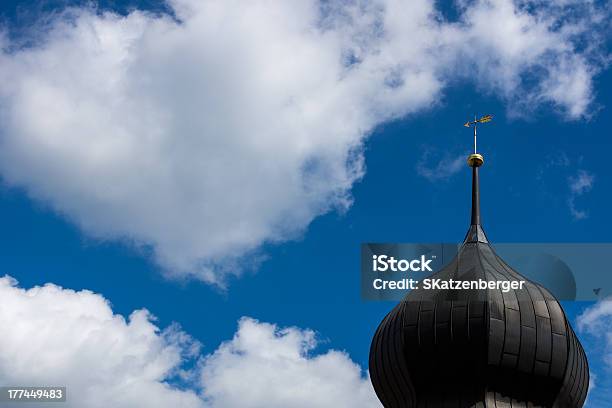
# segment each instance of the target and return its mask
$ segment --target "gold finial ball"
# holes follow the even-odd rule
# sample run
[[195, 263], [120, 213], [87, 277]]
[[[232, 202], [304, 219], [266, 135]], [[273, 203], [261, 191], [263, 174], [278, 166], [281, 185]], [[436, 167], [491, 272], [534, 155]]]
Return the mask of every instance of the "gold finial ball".
[[467, 162], [470, 167], [480, 167], [484, 162], [484, 158], [481, 154], [475, 153], [473, 154], [472, 154], [468, 157]]

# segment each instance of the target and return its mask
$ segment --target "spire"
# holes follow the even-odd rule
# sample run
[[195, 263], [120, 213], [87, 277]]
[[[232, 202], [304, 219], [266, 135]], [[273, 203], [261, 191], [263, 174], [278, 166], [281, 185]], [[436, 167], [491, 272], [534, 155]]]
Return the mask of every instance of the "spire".
[[474, 118], [474, 121], [469, 121], [463, 125], [466, 127], [474, 127], [474, 153], [469, 156], [467, 160], [468, 165], [472, 168], [472, 195], [471, 218], [470, 228], [466, 237], [466, 242], [488, 242], [481, 226], [480, 203], [480, 198], [479, 177], [478, 168], [484, 164], [484, 157], [477, 152], [477, 124], [489, 122], [492, 120], [492, 115], [486, 115], [478, 119]]
[[471, 218], [471, 225], [481, 225], [480, 209], [479, 184], [479, 180], [478, 167], [483, 163], [480, 161], [481, 164], [476, 165], [478, 159], [482, 158], [482, 156], [478, 157], [471, 157], [477, 155], [475, 154], [470, 156], [469, 161], [471, 160], [473, 164], [469, 164], [472, 168], [472, 195]]

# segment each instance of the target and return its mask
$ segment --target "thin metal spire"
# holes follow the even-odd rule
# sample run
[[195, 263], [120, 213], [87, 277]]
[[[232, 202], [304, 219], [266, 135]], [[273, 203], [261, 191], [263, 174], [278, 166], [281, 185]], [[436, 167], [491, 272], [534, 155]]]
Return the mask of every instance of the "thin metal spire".
[[478, 119], [474, 116], [474, 121], [469, 121], [464, 124], [465, 127], [474, 127], [474, 153], [469, 156], [467, 160], [469, 166], [472, 167], [473, 176], [472, 181], [472, 199], [471, 222], [472, 227], [481, 225], [480, 212], [479, 183], [478, 169], [484, 162], [484, 157], [477, 152], [477, 125], [480, 123], [486, 123], [491, 121], [493, 117], [492, 115], [486, 115]]

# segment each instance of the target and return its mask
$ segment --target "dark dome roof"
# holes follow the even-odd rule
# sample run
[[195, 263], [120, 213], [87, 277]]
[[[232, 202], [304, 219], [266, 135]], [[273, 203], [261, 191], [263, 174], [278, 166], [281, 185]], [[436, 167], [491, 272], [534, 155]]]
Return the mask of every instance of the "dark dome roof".
[[456, 257], [446, 266], [430, 277], [455, 280], [526, 281], [523, 289], [505, 291], [499, 290], [413, 290], [387, 315], [378, 328], [371, 344], [369, 367], [372, 382], [378, 397], [385, 407], [533, 407], [581, 407], [585, 401], [589, 380], [588, 363], [584, 352], [559, 303], [549, 291], [536, 283], [529, 281], [505, 263], [494, 251], [480, 225], [478, 171], [478, 162], [473, 168], [472, 224]]

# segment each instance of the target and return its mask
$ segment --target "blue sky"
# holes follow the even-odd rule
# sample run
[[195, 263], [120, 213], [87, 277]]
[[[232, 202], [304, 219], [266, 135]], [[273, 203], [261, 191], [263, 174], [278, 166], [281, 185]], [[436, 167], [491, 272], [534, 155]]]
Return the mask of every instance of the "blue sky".
[[[594, 77], [593, 100], [586, 115], [571, 119], [552, 103], [542, 103], [535, 109], [510, 107], [508, 100], [475, 79], [455, 80], [438, 95], [433, 105], [377, 125], [364, 143], [365, 174], [351, 186], [352, 205], [343, 211], [332, 211], [314, 218], [307, 228], [292, 236], [288, 241], [267, 243], [257, 252], [265, 258], [257, 268], [238, 277], [229, 276], [226, 290], [199, 280], [163, 277], [164, 270], [147, 249], [137, 249], [121, 240], [92, 238], [74, 223], [72, 216], [57, 210], [56, 205], [37, 198], [27, 187], [5, 183], [0, 190], [0, 271], [17, 279], [21, 287], [27, 288], [49, 282], [75, 290], [88, 289], [109, 299], [115, 313], [128, 315], [135, 309], [146, 308], [157, 317], [156, 325], [163, 328], [175, 322], [204, 345], [204, 353], [210, 353], [234, 335], [240, 317], [247, 316], [282, 327], [293, 326], [314, 329], [321, 340], [317, 353], [330, 349], [345, 350], [365, 371], [372, 332], [393, 303], [362, 302], [359, 295], [359, 245], [363, 242], [454, 242], [462, 239], [469, 223], [470, 173], [463, 160], [457, 169], [450, 164], [470, 151], [471, 133], [461, 125], [473, 114], [494, 113], [495, 120], [481, 129], [478, 145], [486, 160], [481, 172], [483, 226], [492, 242], [610, 242], [612, 187], [609, 166], [612, 94], [612, 73], [606, 68]], [[31, 7], [29, 2], [1, 2], [0, 11], [7, 25], [18, 33], [31, 17], [15, 17]], [[609, 372], [597, 354], [589, 358], [599, 386], [595, 388], [590, 406], [604, 406], [605, 385], [610, 386]], [[572, 193], [571, 184], [582, 170], [593, 177], [592, 187], [579, 194]], [[565, 309], [572, 322], [590, 303], [564, 302]], [[603, 342], [581, 333], [586, 349], [602, 352]], [[131, 7], [115, 1], [103, 3], [107, 8], [124, 12]], [[158, 9], [158, 3], [145, 1], [127, 4]], [[568, 200], [573, 200], [574, 210], [584, 212], [584, 218], [573, 213]], [[422, 168], [435, 169], [429, 174]]]

